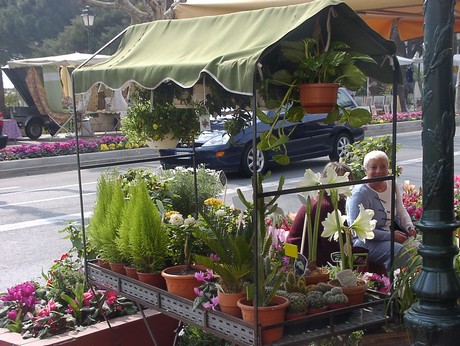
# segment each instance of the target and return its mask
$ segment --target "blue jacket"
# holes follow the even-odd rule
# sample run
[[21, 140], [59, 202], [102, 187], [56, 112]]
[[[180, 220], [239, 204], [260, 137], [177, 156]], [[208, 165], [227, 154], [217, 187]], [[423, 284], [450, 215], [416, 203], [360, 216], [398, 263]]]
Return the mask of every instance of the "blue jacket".
[[[373, 218], [377, 221], [374, 231], [375, 236], [374, 239], [365, 241], [382, 241], [391, 239], [391, 234], [388, 230], [382, 229], [386, 226], [387, 220], [387, 213], [377, 193], [366, 184], [362, 184], [360, 185], [355, 185], [352, 191], [352, 196], [347, 199], [346, 207], [348, 224], [351, 225], [357, 217], [359, 213], [359, 205], [362, 203], [365, 209], [373, 209], [375, 214]], [[406, 230], [401, 226], [400, 218], [396, 211], [395, 219], [396, 227], [405, 232]], [[387, 210], [390, 210], [389, 206]]]

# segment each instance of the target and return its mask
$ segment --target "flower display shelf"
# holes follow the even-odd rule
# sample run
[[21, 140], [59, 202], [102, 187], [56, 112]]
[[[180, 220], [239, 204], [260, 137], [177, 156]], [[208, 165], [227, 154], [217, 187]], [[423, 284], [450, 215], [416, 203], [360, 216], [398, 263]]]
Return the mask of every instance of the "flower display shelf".
[[[160, 289], [143, 283], [139, 281], [98, 266], [95, 262], [87, 262], [88, 279], [95, 285], [118, 293], [145, 306], [152, 308], [178, 320], [198, 327], [214, 335], [232, 342], [237, 345], [260, 345], [263, 343], [255, 341], [255, 332], [252, 325], [242, 320], [223, 313], [219, 311], [192, 308], [193, 302]], [[365, 303], [342, 309], [333, 310], [267, 327], [261, 327], [260, 331], [283, 325], [285, 329], [284, 338], [270, 345], [304, 345], [308, 342], [331, 336], [350, 333], [357, 330], [375, 326], [383, 325], [392, 318], [385, 314], [385, 304], [386, 300], [374, 294], [367, 294]]]

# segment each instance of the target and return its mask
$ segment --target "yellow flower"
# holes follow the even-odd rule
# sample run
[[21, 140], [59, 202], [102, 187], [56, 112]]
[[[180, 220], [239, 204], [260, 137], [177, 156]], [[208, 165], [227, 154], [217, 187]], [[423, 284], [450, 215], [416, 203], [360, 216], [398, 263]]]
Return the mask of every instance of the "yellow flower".
[[373, 231], [375, 228], [377, 221], [372, 219], [374, 215], [374, 211], [370, 209], [364, 209], [364, 207], [361, 203], [359, 206], [360, 211], [357, 217], [354, 222], [350, 226], [350, 230], [351, 228], [363, 243], [367, 239], [373, 239], [375, 235]]
[[153, 129], [156, 130], [157, 130], [159, 126], [158, 127], [158, 123], [157, 125], [156, 123], [152, 125]]
[[109, 149], [109, 147], [105, 144], [101, 144], [100, 149], [102, 151], [108, 151]]
[[178, 214], [179, 212], [173, 210], [173, 211], [166, 212], [165, 214], [165, 218], [169, 218], [168, 219], [174, 214]]
[[120, 143], [117, 143], [116, 147], [119, 149], [123, 149], [123, 143], [119, 142]]
[[109, 145], [109, 149], [112, 150], [116, 149], [115, 148], [115, 144], [114, 143], [110, 143]]
[[223, 203], [220, 199], [214, 198], [209, 198], [205, 200], [204, 203], [207, 206], [214, 206], [218, 207], [222, 205], [223, 205]]
[[131, 143], [127, 143], [125, 147], [127, 149], [131, 149], [132, 147]]

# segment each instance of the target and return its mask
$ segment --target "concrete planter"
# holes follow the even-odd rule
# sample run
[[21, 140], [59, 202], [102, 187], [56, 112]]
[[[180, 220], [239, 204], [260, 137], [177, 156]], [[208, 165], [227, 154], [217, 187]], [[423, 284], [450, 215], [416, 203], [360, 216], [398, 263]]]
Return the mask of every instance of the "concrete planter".
[[[84, 331], [78, 332], [69, 332], [41, 340], [35, 339], [23, 339], [19, 333], [14, 333], [10, 332], [6, 329], [0, 329], [0, 346], [49, 346], [53, 345], [72, 346], [111, 346], [116, 344], [122, 346], [140, 345], [147, 346], [154, 346], [142, 317], [141, 313], [135, 315], [125, 316], [110, 320], [112, 332], [107, 323], [103, 322], [87, 327]], [[178, 321], [154, 310], [146, 309], [145, 313], [158, 345], [173, 345], [175, 333], [174, 332], [178, 325]], [[116, 339], [118, 343], [114, 343]]]

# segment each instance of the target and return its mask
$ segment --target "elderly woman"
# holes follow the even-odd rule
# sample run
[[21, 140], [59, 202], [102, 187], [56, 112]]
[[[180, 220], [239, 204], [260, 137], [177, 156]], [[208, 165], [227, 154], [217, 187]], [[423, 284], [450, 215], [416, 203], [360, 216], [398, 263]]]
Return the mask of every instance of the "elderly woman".
[[[346, 206], [349, 225], [355, 220], [359, 213], [359, 205], [362, 204], [365, 209], [371, 209], [375, 211], [374, 218], [377, 222], [374, 232], [375, 236], [373, 239], [363, 242], [357, 238], [354, 241], [354, 245], [366, 248], [369, 252], [368, 257], [369, 262], [385, 266], [388, 271], [390, 269], [391, 255], [391, 236], [390, 229], [391, 221], [390, 217], [391, 209], [392, 190], [391, 181], [387, 180], [357, 185], [352, 189], [352, 196], [348, 198]], [[395, 268], [399, 267], [407, 260], [409, 255], [405, 253], [405, 249], [403, 245], [410, 237], [414, 237], [416, 233], [413, 223], [402, 202], [402, 198], [398, 189], [395, 192], [396, 196], [395, 227], [394, 236], [395, 240], [394, 247]], [[389, 160], [387, 155], [382, 151], [371, 151], [364, 158], [363, 164], [366, 175], [365, 179], [384, 177], [388, 175], [389, 167]]]

